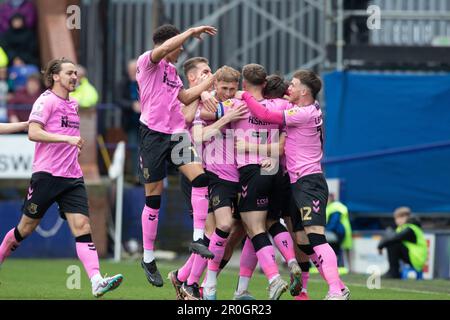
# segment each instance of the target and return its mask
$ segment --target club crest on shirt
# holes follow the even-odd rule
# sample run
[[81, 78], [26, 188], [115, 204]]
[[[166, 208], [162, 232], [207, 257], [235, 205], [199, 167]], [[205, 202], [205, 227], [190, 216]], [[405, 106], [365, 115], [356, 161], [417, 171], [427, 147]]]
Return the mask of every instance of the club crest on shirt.
[[225, 101], [224, 100], [223, 105], [227, 107], [231, 107], [233, 104], [232, 100], [229, 99]]
[[33, 203], [30, 203], [27, 208], [28, 212], [33, 215], [37, 213], [37, 211], [38, 205]]
[[296, 114], [299, 110], [299, 108], [291, 108], [293, 109], [289, 109], [287, 112], [288, 116], [292, 116]]

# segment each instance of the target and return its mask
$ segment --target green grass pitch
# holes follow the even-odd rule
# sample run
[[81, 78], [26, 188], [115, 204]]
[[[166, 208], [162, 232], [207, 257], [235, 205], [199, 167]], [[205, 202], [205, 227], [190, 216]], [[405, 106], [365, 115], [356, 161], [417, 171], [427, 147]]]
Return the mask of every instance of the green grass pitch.
[[[59, 260], [9, 259], [0, 268], [0, 299], [51, 299], [62, 300], [95, 299], [91, 293], [90, 283], [78, 260]], [[346, 275], [341, 277], [350, 289], [352, 300], [426, 300], [450, 300], [450, 280], [424, 280], [420, 281], [410, 280], [381, 280], [381, 288], [369, 290], [366, 285], [367, 276], [357, 275]], [[121, 273], [125, 276], [121, 287], [99, 299], [168, 300], [175, 300], [175, 293], [170, 281], [166, 280], [162, 288], [153, 287], [147, 281], [138, 261], [126, 261], [117, 264], [106, 260], [101, 260], [101, 271], [110, 275]], [[238, 270], [231, 268], [227, 268], [219, 275], [218, 292], [218, 300], [224, 300], [232, 299], [238, 276]], [[256, 272], [250, 283], [250, 290], [257, 299], [267, 300], [267, 281], [260, 272]], [[327, 286], [319, 275], [312, 275], [308, 287], [309, 294], [312, 300], [321, 299], [326, 295]], [[68, 289], [66, 284], [71, 274], [67, 274], [67, 268], [72, 265], [79, 266], [81, 271], [81, 289]], [[175, 263], [159, 262], [158, 265], [162, 274], [165, 278], [169, 271], [175, 269], [184, 262]], [[289, 281], [288, 272], [281, 267], [283, 279]], [[293, 300], [288, 292], [282, 296], [282, 300]]]

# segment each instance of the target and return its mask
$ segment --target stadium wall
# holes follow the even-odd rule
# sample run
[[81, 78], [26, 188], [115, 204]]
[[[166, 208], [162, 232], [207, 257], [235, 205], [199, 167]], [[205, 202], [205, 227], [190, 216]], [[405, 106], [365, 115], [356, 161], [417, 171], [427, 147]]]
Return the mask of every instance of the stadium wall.
[[407, 205], [415, 212], [425, 215], [443, 214], [450, 216], [450, 74], [401, 74], [358, 72], [333, 72], [324, 75], [324, 92], [326, 115], [325, 169], [327, 178], [339, 178], [342, 183], [342, 198], [352, 212], [367, 213], [383, 213], [391, 215], [396, 206]]

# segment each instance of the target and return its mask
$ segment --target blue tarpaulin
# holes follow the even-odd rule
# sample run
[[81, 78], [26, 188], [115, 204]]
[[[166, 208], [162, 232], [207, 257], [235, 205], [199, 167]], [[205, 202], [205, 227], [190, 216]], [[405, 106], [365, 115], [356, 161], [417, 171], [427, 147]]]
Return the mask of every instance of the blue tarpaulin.
[[344, 200], [352, 212], [363, 212], [386, 213], [391, 212], [398, 206], [406, 205], [411, 207], [413, 211], [423, 213], [437, 213], [450, 212], [450, 74], [425, 75], [411, 74], [394, 74], [359, 72], [332, 72], [324, 76], [325, 112], [325, 157], [324, 166], [327, 178], [339, 178], [342, 182]]
[[[13, 252], [11, 256], [15, 258], [38, 258], [47, 257], [70, 258], [76, 258], [75, 240], [66, 221], [61, 219], [58, 210], [56, 203], [49, 208], [49, 209], [42, 220], [38, 229], [21, 243], [19, 248]], [[15, 227], [19, 223], [22, 213], [21, 208], [24, 200], [14, 200], [10, 201], [4, 201], [0, 202], [0, 242], [8, 231]]]

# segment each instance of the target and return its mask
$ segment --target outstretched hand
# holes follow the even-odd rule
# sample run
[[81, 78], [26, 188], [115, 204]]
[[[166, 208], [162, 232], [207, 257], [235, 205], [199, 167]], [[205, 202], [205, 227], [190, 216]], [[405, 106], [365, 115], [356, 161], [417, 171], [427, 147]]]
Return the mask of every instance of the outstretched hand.
[[215, 27], [211, 26], [198, 26], [200, 27], [196, 27], [192, 28], [193, 32], [193, 34], [192, 36], [200, 40], [202, 40], [202, 37], [201, 37], [203, 33], [210, 34], [208, 35], [214, 36], [217, 34], [217, 30]]
[[201, 95], [201, 100], [203, 104], [204, 109], [208, 111], [208, 112], [215, 113], [217, 110], [217, 106], [218, 102], [216, 98], [209, 92], [208, 91], [204, 91]]

